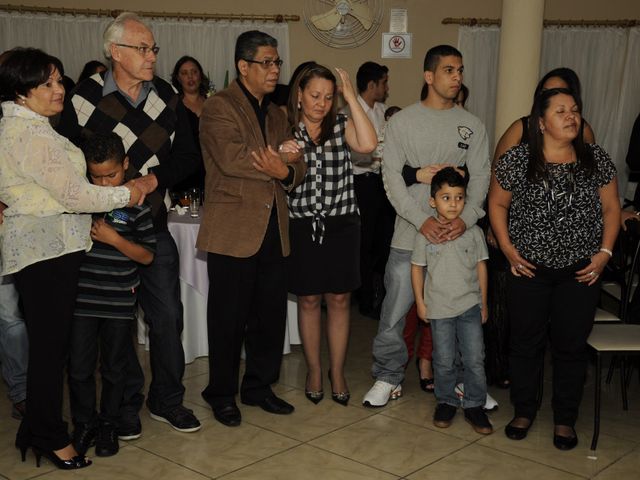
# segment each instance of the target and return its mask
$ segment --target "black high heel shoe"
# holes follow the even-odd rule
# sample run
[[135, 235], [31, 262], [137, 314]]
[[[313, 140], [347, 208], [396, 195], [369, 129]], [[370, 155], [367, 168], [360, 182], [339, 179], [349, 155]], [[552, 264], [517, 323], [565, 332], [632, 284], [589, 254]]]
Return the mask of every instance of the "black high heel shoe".
[[18, 431], [16, 435], [15, 446], [20, 450], [22, 463], [26, 461], [26, 454], [28, 449], [30, 445], [30, 435], [27, 429], [24, 419], [20, 424]]
[[420, 368], [420, 358], [416, 356], [416, 367], [418, 371], [419, 377], [419, 381], [421, 390], [428, 393], [434, 393], [435, 389], [434, 378], [422, 378]]
[[324, 397], [324, 393], [322, 389], [318, 391], [312, 391], [307, 389], [308, 373], [307, 374], [307, 375], [305, 383], [305, 395], [308, 400], [315, 404], [318, 404]]
[[[343, 406], [347, 406], [350, 399], [350, 393], [348, 390], [343, 392], [334, 392], [332, 387], [332, 391], [331, 395], [333, 401]], [[333, 385], [331, 378], [331, 370], [329, 370], [328, 375], [331, 385]]]
[[52, 451], [45, 451], [33, 446], [31, 447], [36, 457], [36, 466], [40, 468], [40, 460], [43, 455], [46, 458], [58, 468], [64, 470], [70, 470], [84, 468], [92, 464], [92, 461], [83, 456], [77, 455], [70, 459], [66, 460], [60, 458]]

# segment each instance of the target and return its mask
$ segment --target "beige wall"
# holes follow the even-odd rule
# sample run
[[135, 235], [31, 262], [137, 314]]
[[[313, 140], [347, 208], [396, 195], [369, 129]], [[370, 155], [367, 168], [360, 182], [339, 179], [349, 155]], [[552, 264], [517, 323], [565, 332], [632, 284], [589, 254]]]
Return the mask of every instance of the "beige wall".
[[[313, 38], [302, 21], [290, 24], [291, 53], [292, 71], [299, 62], [312, 59], [328, 66], [344, 66], [354, 78], [358, 65], [367, 60], [372, 60], [387, 65], [390, 69], [390, 97], [387, 103], [404, 106], [417, 100], [422, 82], [422, 62], [427, 49], [441, 43], [457, 44], [457, 25], [441, 25], [441, 20], [446, 17], [499, 18], [501, 10], [501, 0], [384, 0], [384, 21], [375, 36], [364, 45], [355, 49], [341, 50], [325, 47]], [[640, 0], [546, 0], [545, 19], [603, 19], [640, 18]], [[229, 13], [277, 13], [302, 15], [304, 0], [218, 0], [205, 2], [201, 0], [180, 0], [179, 5], [182, 12]], [[389, 30], [388, 14], [391, 7], [407, 8], [409, 16], [409, 30], [413, 35], [413, 59], [381, 59], [381, 33]], [[37, 5], [56, 7], [81, 8], [128, 9], [142, 11], [176, 11], [177, 2], [169, 0], [20, 0], [9, 4]]]

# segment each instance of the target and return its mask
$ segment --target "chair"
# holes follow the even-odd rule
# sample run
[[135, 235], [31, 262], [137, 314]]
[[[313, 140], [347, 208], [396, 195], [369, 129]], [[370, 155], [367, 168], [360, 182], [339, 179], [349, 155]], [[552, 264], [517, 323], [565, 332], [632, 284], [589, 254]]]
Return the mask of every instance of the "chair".
[[[601, 396], [602, 382], [602, 357], [606, 354], [621, 356], [620, 367], [620, 380], [624, 411], [628, 409], [626, 364], [625, 357], [632, 354], [640, 354], [640, 325], [627, 324], [629, 307], [633, 285], [640, 261], [640, 242], [634, 239], [634, 235], [631, 231], [629, 234], [620, 234], [628, 249], [624, 257], [630, 252], [630, 262], [625, 258], [623, 265], [620, 304], [620, 319], [623, 323], [598, 322], [598, 316], [603, 319], [600, 309], [596, 313], [596, 322], [587, 341], [588, 345], [596, 351], [596, 365], [594, 419], [594, 430], [591, 445], [591, 451], [596, 450], [599, 435], [600, 425]], [[608, 382], [613, 372], [610, 367], [607, 377]]]

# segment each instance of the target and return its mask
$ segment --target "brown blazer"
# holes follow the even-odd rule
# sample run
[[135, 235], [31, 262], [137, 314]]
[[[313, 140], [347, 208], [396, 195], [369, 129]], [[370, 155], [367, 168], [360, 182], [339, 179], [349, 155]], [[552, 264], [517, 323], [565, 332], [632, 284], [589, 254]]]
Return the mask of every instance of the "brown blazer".
[[[255, 112], [236, 80], [226, 89], [211, 97], [205, 102], [200, 119], [200, 140], [206, 173], [204, 214], [196, 243], [197, 248], [204, 251], [243, 258], [256, 254], [264, 239], [275, 196], [283, 256], [289, 255], [288, 209], [285, 189], [280, 181], [272, 178], [254, 168], [251, 152], [266, 147]], [[275, 149], [286, 139], [292, 137], [285, 115], [275, 104], [269, 104], [265, 126], [267, 142]], [[295, 172], [291, 189], [301, 183], [307, 170], [304, 160], [291, 164]]]

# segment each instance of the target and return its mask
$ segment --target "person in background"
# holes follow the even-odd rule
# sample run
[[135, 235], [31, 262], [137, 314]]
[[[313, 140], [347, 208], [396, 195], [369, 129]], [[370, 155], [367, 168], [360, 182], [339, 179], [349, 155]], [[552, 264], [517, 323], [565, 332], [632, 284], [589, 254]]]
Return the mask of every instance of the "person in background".
[[77, 84], [79, 84], [88, 78], [98, 73], [102, 73], [106, 71], [107, 67], [101, 62], [97, 60], [91, 60], [85, 64], [77, 80]]
[[[177, 90], [186, 110], [195, 143], [200, 151], [199, 133], [199, 120], [205, 100], [209, 95], [209, 89], [210, 81], [204, 73], [201, 65], [195, 58], [188, 56], [183, 56], [175, 64], [171, 77], [171, 83]], [[204, 185], [205, 171], [201, 151], [200, 153], [199, 166], [196, 172], [192, 174], [184, 180], [179, 182], [172, 187], [172, 190], [177, 192], [186, 191], [193, 188], [203, 189]]]
[[489, 211], [493, 232], [510, 266], [510, 273], [507, 277], [507, 298], [510, 323], [510, 345], [509, 354], [511, 398], [515, 410], [514, 417], [505, 428], [506, 437], [515, 440], [524, 440], [535, 419], [540, 375], [547, 343], [551, 344], [553, 371], [553, 445], [560, 450], [571, 450], [579, 443], [575, 425], [582, 396], [589, 358], [587, 339], [592, 329], [596, 307], [600, 297], [600, 276], [611, 256], [620, 223], [620, 213], [615, 166], [605, 151], [597, 145], [584, 143], [580, 96], [576, 91], [563, 88], [550, 88], [535, 97], [528, 123], [528, 143], [511, 148], [495, 162], [489, 197]]
[[[140, 282], [137, 264], [149, 265], [153, 259], [156, 244], [149, 205], [143, 204], [114, 210], [95, 217], [90, 230], [93, 244], [81, 263], [77, 298], [71, 331], [70, 358], [68, 370], [71, 414], [74, 426], [74, 447], [83, 456], [94, 442], [96, 455], [103, 457], [115, 455], [119, 449], [117, 430], [125, 385], [128, 352], [134, 348], [132, 330], [136, 316], [138, 286]], [[90, 180], [95, 185], [115, 187], [124, 184], [129, 161], [125, 154], [122, 139], [115, 133], [89, 135], [82, 145]], [[100, 412], [96, 414], [96, 384], [94, 374], [98, 360], [98, 349], [101, 384]]]
[[4, 116], [0, 122], [0, 202], [5, 204], [3, 227], [0, 231], [0, 275], [14, 274], [16, 287], [23, 303], [29, 346], [27, 386], [27, 408], [16, 437], [16, 445], [20, 450], [24, 462], [28, 447], [33, 448], [38, 466], [43, 455], [60, 469], [78, 469], [92, 464], [72, 446], [62, 414], [63, 396], [63, 374], [68, 356], [70, 330], [76, 296], [79, 269], [84, 253], [91, 245], [90, 233], [91, 217], [85, 212], [102, 212], [138, 203], [144, 196], [133, 180], [120, 187], [104, 187], [91, 185], [85, 176], [86, 166], [81, 151], [51, 128], [49, 118], [62, 112], [65, 93], [56, 59], [38, 49], [15, 49], [0, 66], [0, 97]]
[[350, 398], [344, 372], [350, 327], [350, 294], [360, 283], [360, 227], [350, 152], [354, 151], [365, 154], [373, 151], [378, 142], [376, 131], [353, 89], [347, 73], [341, 68], [336, 69], [341, 81], [341, 92], [349, 107], [350, 117], [337, 113], [336, 78], [330, 70], [318, 64], [312, 64], [300, 71], [289, 98], [289, 122], [304, 153], [307, 174], [303, 182], [289, 193], [290, 234], [292, 251], [287, 263], [288, 290], [298, 296], [298, 322], [307, 368], [305, 395], [313, 404], [323, 400], [321, 356], [321, 302], [324, 297], [327, 305], [327, 331], [330, 363], [329, 378], [332, 390], [332, 400], [346, 406]]
[[[19, 307], [19, 296], [15, 287], [13, 277], [9, 275], [4, 277], [0, 276], [0, 362], [2, 366], [2, 375], [9, 389], [8, 396], [12, 404], [11, 416], [16, 419], [21, 420], [24, 416], [26, 409], [26, 391], [28, 356], [28, 346], [27, 333], [24, 319]], [[0, 65], [11, 55], [12, 49], [0, 54]], [[3, 221], [3, 212], [7, 205], [0, 202], [0, 226]], [[3, 112], [0, 108], [0, 120]]]

